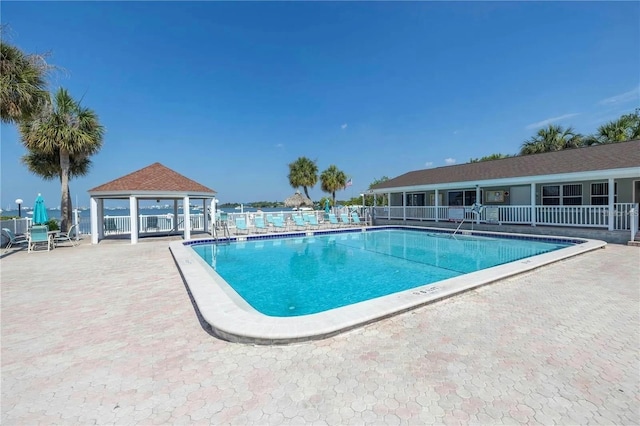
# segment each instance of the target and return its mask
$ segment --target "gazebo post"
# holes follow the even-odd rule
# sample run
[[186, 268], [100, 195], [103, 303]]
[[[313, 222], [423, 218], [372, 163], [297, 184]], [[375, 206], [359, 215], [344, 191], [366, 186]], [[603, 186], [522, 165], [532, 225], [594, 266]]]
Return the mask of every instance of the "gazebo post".
[[98, 200], [92, 196], [90, 199], [90, 209], [91, 231], [91, 244], [97, 244], [102, 233], [99, 231], [101, 224], [102, 220], [99, 220], [99, 209], [100, 211]]
[[188, 240], [191, 239], [190, 207], [190, 201], [189, 196], [185, 196], [183, 200], [183, 206], [184, 228], [184, 240]]
[[173, 232], [177, 233], [178, 229], [178, 218], [179, 220], [178, 211], [178, 201], [177, 199], [173, 199]]
[[130, 222], [131, 240], [131, 244], [137, 244], [138, 240], [138, 223], [137, 216], [138, 218], [137, 199], [135, 196], [130, 196], [129, 200], [130, 202]]

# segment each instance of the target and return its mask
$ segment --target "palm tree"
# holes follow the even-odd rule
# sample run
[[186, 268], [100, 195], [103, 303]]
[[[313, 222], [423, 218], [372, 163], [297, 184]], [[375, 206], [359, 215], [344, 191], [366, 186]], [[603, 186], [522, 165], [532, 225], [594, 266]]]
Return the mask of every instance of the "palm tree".
[[599, 127], [597, 131], [596, 135], [590, 137], [588, 141], [589, 145], [597, 144], [601, 144], [621, 142], [640, 138], [640, 109], [636, 109], [634, 113], [622, 115], [621, 117], [616, 120], [611, 121]]
[[313, 161], [306, 157], [300, 157], [294, 162], [289, 164], [289, 173], [288, 177], [290, 185], [295, 189], [302, 187], [307, 198], [311, 199], [307, 188], [315, 186], [318, 180], [318, 169], [315, 161]]
[[16, 47], [0, 41], [0, 116], [3, 123], [18, 123], [36, 114], [47, 102], [49, 95], [46, 89], [47, 84], [45, 78], [50, 66], [45, 62], [44, 57], [37, 55], [26, 55]]
[[332, 195], [333, 204], [335, 207], [336, 200], [335, 191], [346, 188], [347, 177], [345, 173], [337, 168], [335, 165], [332, 165], [322, 172], [320, 177], [322, 190]]
[[561, 126], [555, 125], [550, 125], [546, 128], [541, 128], [536, 135], [524, 143], [521, 148], [520, 155], [525, 155], [556, 151], [582, 146], [582, 135], [576, 133], [571, 126], [565, 129]]
[[[22, 163], [25, 164], [30, 172], [41, 177], [46, 180], [52, 180], [56, 178], [62, 180], [62, 171], [60, 165], [60, 158], [58, 152], [49, 154], [38, 151], [31, 150], [21, 158]], [[92, 163], [90, 159], [84, 156], [77, 158], [71, 155], [70, 159], [69, 180], [76, 177], [87, 175]], [[68, 207], [71, 212], [72, 210], [70, 191], [70, 187], [67, 185], [68, 198]]]
[[102, 145], [104, 130], [95, 112], [82, 106], [72, 98], [66, 90], [61, 88], [55, 95], [53, 104], [48, 104], [34, 119], [20, 123], [20, 130], [22, 142], [28, 150], [50, 155], [58, 154], [60, 163], [61, 197], [61, 230], [66, 232], [71, 221], [71, 201], [69, 197], [69, 181], [72, 157], [77, 162], [98, 152]]

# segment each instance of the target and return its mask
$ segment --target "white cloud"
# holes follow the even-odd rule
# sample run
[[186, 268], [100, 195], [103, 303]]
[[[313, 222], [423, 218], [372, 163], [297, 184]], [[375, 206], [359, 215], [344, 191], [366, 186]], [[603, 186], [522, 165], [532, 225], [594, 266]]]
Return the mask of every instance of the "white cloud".
[[534, 123], [527, 125], [526, 128], [527, 130], [543, 127], [549, 124], [569, 118], [579, 115], [579, 113], [569, 113], [571, 114], [566, 114], [556, 117], [550, 118]]
[[431, 161], [427, 161], [429, 162], [425, 162], [425, 167], [428, 167], [426, 168], [433, 166], [433, 162]]
[[345, 129], [349, 126], [347, 125], [349, 124], [345, 123], [340, 126], [342, 130], [343, 129]]
[[456, 163], [456, 159], [452, 158], [447, 158], [444, 160], [447, 165], [451, 165]]
[[274, 146], [277, 148], [283, 148], [284, 146], [284, 144], [280, 143], [279, 143]]
[[639, 86], [629, 91], [602, 100], [597, 103], [600, 105], [611, 105], [625, 103], [633, 101], [640, 98], [640, 86]]

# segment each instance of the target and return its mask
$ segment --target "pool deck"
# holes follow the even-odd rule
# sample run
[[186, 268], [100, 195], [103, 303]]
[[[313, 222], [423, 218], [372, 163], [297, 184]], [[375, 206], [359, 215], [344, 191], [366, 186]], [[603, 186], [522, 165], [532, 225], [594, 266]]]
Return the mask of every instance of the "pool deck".
[[612, 245], [538, 269], [326, 339], [283, 346], [259, 346], [225, 342], [209, 334], [198, 317], [168, 247], [170, 240], [143, 240], [135, 246], [119, 240], [40, 253], [13, 252], [0, 260], [2, 361], [2, 424], [355, 424], [640, 424], [640, 248]]

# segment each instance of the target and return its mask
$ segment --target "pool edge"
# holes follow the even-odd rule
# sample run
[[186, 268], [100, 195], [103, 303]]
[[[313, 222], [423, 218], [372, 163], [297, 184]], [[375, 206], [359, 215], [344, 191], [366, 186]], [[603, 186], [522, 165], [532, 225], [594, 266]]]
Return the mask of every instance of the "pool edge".
[[[582, 242], [562, 249], [479, 271], [354, 304], [310, 315], [294, 317], [271, 317], [260, 313], [250, 306], [201, 258], [191, 249], [191, 245], [214, 240], [202, 240], [178, 241], [171, 243], [169, 247], [175, 262], [201, 316], [210, 327], [213, 334], [225, 340], [234, 342], [258, 344], [286, 344], [327, 338], [455, 295], [562, 260], [606, 246], [605, 241], [569, 237], [549, 236], [465, 231], [465, 235], [486, 234], [521, 236], [528, 239], [556, 240]], [[381, 226], [374, 229], [418, 229], [424, 231], [433, 231], [428, 228], [404, 226]], [[364, 232], [366, 228], [336, 230], [336, 232]], [[297, 235], [293, 233], [278, 236], [283, 237]], [[320, 230], [316, 235], [326, 233]], [[245, 239], [253, 240], [251, 235]]]

